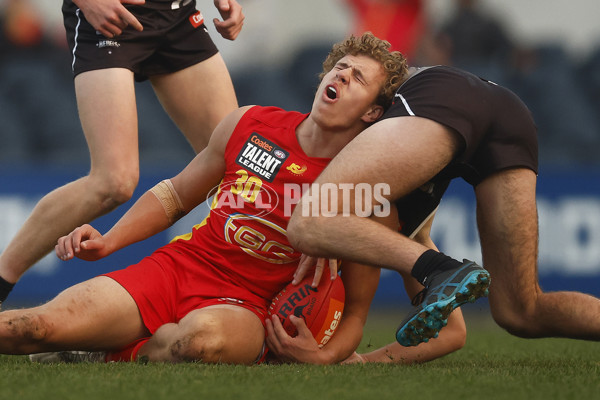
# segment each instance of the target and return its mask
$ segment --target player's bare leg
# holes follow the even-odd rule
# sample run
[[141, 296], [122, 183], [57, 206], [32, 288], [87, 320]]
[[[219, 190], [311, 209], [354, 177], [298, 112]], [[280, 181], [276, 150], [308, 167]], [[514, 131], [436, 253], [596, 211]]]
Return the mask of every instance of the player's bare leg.
[[[459, 144], [458, 137], [447, 128], [433, 121], [417, 117], [406, 117], [384, 120], [368, 128], [342, 150], [315, 182], [319, 184], [328, 183], [339, 184], [337, 197], [338, 201], [332, 208], [338, 212], [335, 216], [311, 215], [303, 205], [311, 196], [304, 195], [302, 200], [296, 207], [288, 227], [288, 236], [293, 246], [308, 255], [322, 257], [337, 257], [395, 270], [405, 275], [409, 275], [420, 258], [429, 248], [391, 230], [371, 219], [357, 216], [354, 212], [354, 203], [350, 202], [344, 214], [343, 201], [356, 197], [353, 190], [348, 197], [340, 189], [343, 183], [368, 184], [372, 189], [378, 184], [387, 183], [391, 192], [385, 197], [391, 202], [406, 195], [430, 180], [450, 162]], [[430, 251], [446, 263], [445, 268], [433, 271], [423, 279], [426, 289], [422, 302], [413, 309], [401, 323], [396, 334], [397, 340], [404, 346], [413, 346], [438, 336], [438, 332], [446, 325], [452, 310], [487, 294], [489, 275], [483, 268], [467, 260], [463, 264], [439, 253]], [[320, 205], [324, 199], [318, 199]]]
[[[465, 346], [467, 333], [465, 322], [460, 309], [455, 309], [448, 318], [447, 326], [440, 332], [438, 338], [432, 340], [414, 347], [406, 347], [401, 345], [397, 342], [390, 343], [382, 347], [370, 352], [362, 354], [355, 353], [342, 362], [345, 364], [373, 362], [407, 364], [423, 363], [440, 357], [460, 349]], [[407, 295], [409, 299], [414, 299], [423, 288], [412, 276], [402, 276]], [[432, 242], [433, 249], [435, 247]]]
[[147, 357], [149, 361], [168, 361], [172, 362], [193, 361], [200, 361], [210, 363], [229, 363], [250, 364], [254, 363], [262, 352], [265, 335], [263, 326], [259, 318], [252, 312], [242, 307], [231, 305], [216, 305], [192, 311], [185, 316], [179, 323], [171, 323], [163, 325], [157, 330], [149, 341], [141, 347], [138, 353], [138, 357]]
[[161, 103], [174, 122], [185, 135], [197, 153], [206, 147], [211, 134], [218, 123], [227, 115], [238, 107], [233, 85], [225, 64], [220, 54], [216, 54], [211, 58], [175, 73], [155, 76], [151, 78], [152, 84]]
[[579, 292], [555, 292], [545, 293], [539, 288], [537, 277], [538, 221], [535, 197], [536, 175], [528, 169], [514, 169], [498, 173], [488, 178], [476, 187], [478, 210], [478, 222], [483, 253], [484, 266], [491, 272], [490, 305], [492, 314], [497, 323], [513, 334], [524, 337], [539, 337], [558, 336], [585, 339], [600, 340], [600, 299]]
[[[18, 233], [0, 256], [0, 277], [11, 283], [16, 282], [24, 272], [52, 250], [58, 238], [110, 211], [130, 198], [139, 180], [139, 165], [136, 104], [133, 77], [131, 71], [117, 68], [85, 72], [74, 78], [81, 124], [90, 150], [91, 166], [89, 175], [50, 192], [37, 204], [32, 213]], [[230, 77], [221, 56], [218, 54], [205, 61], [178, 72], [157, 77], [152, 79], [157, 94], [167, 112], [185, 134], [197, 153], [205, 147], [214, 128], [222, 118], [238, 106]]]
[[23, 226], [7, 247], [0, 257], [0, 276], [12, 283], [16, 282], [25, 271], [54, 248], [58, 238], [69, 233], [76, 227], [89, 222], [113, 209], [130, 198], [137, 184], [139, 174], [137, 140], [137, 117], [132, 72], [122, 69], [108, 69], [82, 73], [75, 78], [75, 85], [80, 117], [84, 133], [90, 150], [91, 166], [89, 175], [54, 190], [41, 199]]
[[[391, 201], [409, 193], [437, 174], [451, 159], [457, 145], [454, 135], [437, 123], [417, 117], [386, 119], [365, 130], [339, 153], [316, 181], [317, 184], [330, 183], [367, 183], [372, 187], [380, 183], [388, 183], [392, 192], [386, 198]], [[288, 226], [288, 235], [293, 246], [308, 255], [323, 257], [337, 257], [352, 260], [363, 264], [376, 265], [408, 274], [418, 258], [428, 248], [402, 235], [398, 234], [374, 220], [357, 216], [354, 212], [354, 192], [350, 191], [350, 215], [343, 215], [342, 193], [338, 193], [337, 215], [331, 216], [315, 215], [311, 213], [303, 216], [303, 203], [306, 197], [296, 206]]]
[[0, 354], [24, 354], [75, 349], [88, 350], [101, 350], [119, 348], [141, 337], [145, 337], [149, 335], [141, 319], [136, 303], [126, 290], [115, 281], [107, 277], [97, 277], [67, 289], [59, 294], [56, 298], [41, 306], [28, 309], [10, 310], [0, 313]]

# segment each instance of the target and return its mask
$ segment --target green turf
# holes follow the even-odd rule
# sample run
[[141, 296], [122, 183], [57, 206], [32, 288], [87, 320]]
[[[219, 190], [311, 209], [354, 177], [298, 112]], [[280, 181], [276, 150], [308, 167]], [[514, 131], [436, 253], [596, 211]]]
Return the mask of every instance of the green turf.
[[[32, 364], [23, 356], [0, 356], [0, 399], [46, 400], [59, 399], [109, 400], [132, 399], [241, 399], [245, 400], [262, 399], [336, 399], [366, 399], [371, 400], [398, 399], [511, 399], [600, 399], [600, 343], [558, 339], [528, 340], [514, 338], [493, 325], [486, 315], [467, 313], [466, 317], [469, 333], [465, 348], [442, 359], [416, 366], [383, 365], [317, 366], [301, 365], [267, 365], [248, 367], [220, 365], [212, 366], [197, 364], [96, 364], [46, 365]], [[370, 317], [361, 348], [363, 351], [390, 342], [393, 338], [397, 315]]]

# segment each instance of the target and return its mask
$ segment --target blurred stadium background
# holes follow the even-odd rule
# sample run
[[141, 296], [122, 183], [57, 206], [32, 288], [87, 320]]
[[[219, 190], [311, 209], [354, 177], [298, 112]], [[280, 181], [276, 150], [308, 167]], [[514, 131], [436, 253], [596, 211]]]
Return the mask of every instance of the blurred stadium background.
[[[545, 290], [578, 289], [600, 296], [600, 77], [600, 4], [595, 0], [573, 0], [565, 2], [502, 0], [459, 1], [447, 0], [305, 0], [298, 2], [282, 0], [237, 0], [243, 5], [246, 18], [243, 32], [234, 43], [221, 40], [210, 22], [207, 27], [220, 48], [232, 75], [240, 105], [259, 104], [309, 111], [321, 64], [331, 44], [364, 27], [384, 36], [387, 28], [404, 33], [402, 38], [387, 38], [406, 53], [412, 65], [454, 64], [511, 88], [529, 105], [538, 124], [540, 143], [539, 211], [540, 221], [540, 280]], [[59, 0], [0, 0], [0, 230], [0, 251], [5, 247], [41, 196], [52, 189], [87, 173], [89, 158], [76, 110], [68, 50], [65, 44]], [[21, 279], [6, 305], [34, 304], [48, 299], [64, 288], [89, 277], [133, 263], [177, 233], [186, 232], [206, 211], [201, 209], [176, 224], [170, 231], [94, 264], [78, 261], [63, 263], [50, 254]], [[160, 107], [147, 81], [137, 86], [142, 174], [136, 197], [159, 180], [174, 175], [194, 154]], [[433, 236], [441, 249], [450, 255], [480, 260], [471, 189], [461, 182], [455, 182], [443, 202], [435, 222]], [[384, 273], [375, 304], [406, 302], [397, 275]], [[124, 206], [94, 224], [101, 230], [107, 230], [129, 205]], [[207, 22], [218, 16], [211, 0], [197, 0]]]

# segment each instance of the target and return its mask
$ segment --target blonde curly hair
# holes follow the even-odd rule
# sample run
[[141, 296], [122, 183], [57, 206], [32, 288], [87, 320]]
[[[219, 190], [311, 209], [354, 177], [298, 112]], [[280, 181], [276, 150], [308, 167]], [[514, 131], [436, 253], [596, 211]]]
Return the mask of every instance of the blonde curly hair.
[[323, 64], [323, 72], [318, 76], [321, 81], [328, 72], [332, 70], [338, 61], [347, 55], [366, 55], [378, 61], [382, 64], [387, 76], [386, 80], [376, 100], [377, 104], [383, 106], [385, 110], [391, 105], [395, 92], [404, 80], [405, 80], [408, 68], [405, 57], [399, 51], [389, 51], [390, 43], [375, 36], [370, 32], [366, 32], [359, 37], [353, 35], [342, 42], [335, 44]]

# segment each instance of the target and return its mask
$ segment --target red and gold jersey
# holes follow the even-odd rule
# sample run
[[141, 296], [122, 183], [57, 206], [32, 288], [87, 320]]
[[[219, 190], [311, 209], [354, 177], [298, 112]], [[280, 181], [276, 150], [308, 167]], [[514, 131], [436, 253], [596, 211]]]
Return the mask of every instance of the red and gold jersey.
[[224, 178], [216, 191], [208, 217], [189, 234], [175, 239], [180, 245], [180, 251], [194, 251], [199, 258], [239, 285], [264, 298], [269, 300], [291, 280], [301, 254], [292, 248], [287, 238], [286, 228], [292, 212], [301, 195], [329, 163], [330, 159], [309, 157], [302, 150], [295, 135], [296, 128], [308, 115], [295, 112], [290, 112], [274, 107], [255, 106], [247, 111], [240, 120], [227, 144], [225, 152], [226, 168]]

